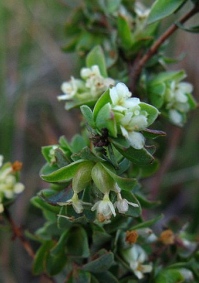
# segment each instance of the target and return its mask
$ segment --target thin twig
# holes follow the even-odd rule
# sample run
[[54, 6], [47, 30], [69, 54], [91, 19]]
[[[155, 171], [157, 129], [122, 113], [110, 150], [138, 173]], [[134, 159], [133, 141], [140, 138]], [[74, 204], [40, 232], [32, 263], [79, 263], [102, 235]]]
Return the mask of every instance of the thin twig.
[[[178, 28], [178, 26], [174, 23], [154, 42], [154, 43], [142, 57], [139, 61], [137, 60], [134, 61], [133, 66], [131, 69], [130, 78], [130, 88], [132, 92], [135, 88], [136, 84], [136, 82], [141, 73], [142, 69], [149, 59], [157, 52], [159, 48]], [[199, 12], [199, 5], [196, 5], [195, 7], [186, 14], [180, 19], [179, 19], [178, 23], [182, 24], [184, 23], [194, 15]]]
[[13, 241], [16, 238], [18, 238], [22, 244], [24, 248], [31, 258], [34, 258], [35, 256], [35, 254], [30, 244], [26, 239], [24, 236], [24, 234], [22, 228], [16, 225], [9, 213], [8, 209], [5, 208], [5, 209], [4, 213], [7, 219], [10, 224], [13, 234]]

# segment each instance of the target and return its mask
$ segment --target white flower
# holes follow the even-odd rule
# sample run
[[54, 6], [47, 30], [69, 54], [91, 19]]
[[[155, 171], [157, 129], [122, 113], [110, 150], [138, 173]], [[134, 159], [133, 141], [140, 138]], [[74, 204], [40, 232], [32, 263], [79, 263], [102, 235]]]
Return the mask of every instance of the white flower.
[[147, 18], [150, 12], [150, 9], [147, 9], [144, 5], [139, 2], [136, 2], [135, 5], [135, 12], [139, 18], [145, 18], [143, 19]]
[[139, 245], [135, 244], [129, 249], [127, 249], [122, 252], [124, 259], [129, 263], [130, 267], [138, 279], [142, 279], [144, 277], [144, 273], [148, 273], [152, 271], [152, 265], [150, 264], [143, 264], [148, 258], [146, 253]]
[[153, 233], [152, 229], [148, 228], [141, 228], [143, 229], [138, 229], [137, 231], [139, 236], [143, 237], [147, 243], [152, 243], [157, 241], [158, 239], [158, 237]]
[[134, 207], [139, 207], [139, 205], [135, 203], [130, 202], [125, 199], [124, 200], [119, 192], [117, 194], [117, 200], [114, 205], [114, 207], [117, 207], [118, 211], [123, 214], [128, 211], [129, 204], [130, 205]]
[[61, 88], [64, 94], [59, 96], [58, 95], [58, 100], [69, 100], [73, 98], [78, 92], [79, 91], [81, 91], [86, 88], [85, 87], [84, 82], [78, 79], [71, 77], [71, 80], [68, 82], [66, 82], [62, 83]]
[[57, 204], [61, 206], [63, 206], [72, 205], [76, 213], [78, 213], [78, 214], [83, 212], [83, 205], [90, 205], [90, 203], [84, 202], [83, 201], [79, 199], [78, 194], [75, 192], [74, 191], [73, 197], [67, 201], [65, 202], [58, 202]]
[[85, 84], [88, 90], [89, 88], [90, 94], [93, 98], [94, 97], [102, 93], [112, 85], [116, 84], [115, 83], [113, 79], [109, 78], [105, 78], [101, 75], [99, 67], [96, 65], [94, 65], [90, 68], [82, 68], [80, 73], [82, 78], [86, 81]]
[[121, 111], [126, 109], [127, 108], [133, 108], [137, 106], [140, 102], [139, 98], [134, 98], [136, 97], [131, 98], [131, 93], [125, 84], [120, 82], [116, 86], [111, 88], [109, 94], [110, 92], [110, 96], [112, 103], [113, 109], [116, 110]]
[[96, 210], [98, 215], [98, 219], [102, 222], [110, 219], [112, 215], [116, 216], [115, 209], [112, 203], [109, 198], [109, 194], [107, 193], [105, 193], [103, 199], [103, 200], [96, 202], [94, 205], [91, 209], [92, 211]]
[[10, 163], [6, 163], [0, 170], [0, 192], [2, 196], [1, 199], [4, 196], [9, 199], [11, 199], [13, 198], [15, 194], [17, 194], [21, 193], [24, 189], [25, 188], [23, 184], [19, 182], [17, 182], [16, 176], [11, 164]]

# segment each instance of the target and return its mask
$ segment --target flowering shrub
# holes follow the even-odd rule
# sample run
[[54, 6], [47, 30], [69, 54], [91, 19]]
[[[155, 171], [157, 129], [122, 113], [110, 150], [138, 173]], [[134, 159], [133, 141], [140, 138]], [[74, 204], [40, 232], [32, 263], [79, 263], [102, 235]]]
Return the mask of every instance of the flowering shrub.
[[[65, 51], [76, 51], [85, 61], [84, 67], [80, 71], [80, 80], [73, 77], [61, 85], [62, 94], [57, 99], [65, 102], [65, 109], [79, 108], [82, 114], [82, 133], [74, 136], [70, 142], [65, 137], [61, 137], [57, 144], [44, 146], [42, 152], [46, 162], [40, 172], [41, 178], [49, 184], [49, 188], [42, 190], [30, 200], [32, 204], [42, 210], [45, 220], [45, 224], [30, 237], [39, 243], [39, 249], [34, 253], [33, 271], [35, 275], [46, 274], [50, 277], [61, 275], [64, 282], [105, 283], [126, 283], [147, 282], [160, 283], [195, 282], [199, 279], [197, 242], [185, 229], [155, 231], [154, 226], [163, 216], [145, 219], [143, 211], [156, 207], [157, 202], [149, 201], [144, 192], [141, 178], [150, 176], [158, 170], [158, 162], [155, 158], [156, 144], [154, 140], [165, 135], [160, 126], [162, 118], [182, 128], [189, 112], [197, 107], [197, 103], [192, 95], [193, 89], [191, 84], [184, 81], [185, 71], [166, 71], [164, 52], [157, 52], [164, 42], [178, 27], [183, 29], [183, 23], [193, 15], [199, 12], [199, 1], [191, 1], [193, 6], [192, 10], [158, 38], [158, 27], [163, 19], [180, 9], [187, 0], [169, 1], [155, 0], [151, 8], [147, 8], [139, 1], [84, 1], [84, 8], [76, 11], [67, 25], [67, 44], [64, 48]], [[7, 163], [2, 166], [2, 157], [0, 157], [0, 210], [2, 214], [7, 199], [13, 199], [15, 194], [23, 191], [24, 187], [18, 180], [19, 163]], [[199, 30], [195, 27], [189, 30]]]

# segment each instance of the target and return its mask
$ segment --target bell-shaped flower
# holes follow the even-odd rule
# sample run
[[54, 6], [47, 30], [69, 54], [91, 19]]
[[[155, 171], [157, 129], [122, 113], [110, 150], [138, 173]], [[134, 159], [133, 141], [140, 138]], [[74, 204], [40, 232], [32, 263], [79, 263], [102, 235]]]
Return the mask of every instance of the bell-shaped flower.
[[152, 265], [150, 264], [144, 264], [145, 261], [147, 261], [148, 257], [145, 251], [140, 245], [135, 244], [130, 248], [122, 251], [123, 258], [129, 263], [131, 269], [134, 273], [138, 279], [142, 279], [144, 277], [144, 273], [150, 273], [152, 270]]
[[79, 199], [78, 195], [75, 191], [74, 193], [71, 199], [70, 199], [65, 202], [58, 202], [57, 204], [61, 206], [63, 206], [72, 205], [72, 206], [75, 211], [75, 212], [79, 214], [83, 212], [83, 205], [91, 205], [90, 203], [84, 202], [83, 201]]
[[105, 193], [103, 199], [101, 201], [97, 201], [91, 209], [93, 211], [97, 210], [97, 217], [100, 222], [102, 222], [106, 221], [110, 219], [112, 215], [116, 216], [116, 214], [115, 209], [113, 204], [110, 200], [109, 197], [109, 193]]
[[128, 210], [129, 206], [130, 205], [134, 207], [138, 207], [140, 206], [136, 203], [129, 202], [127, 199], [122, 198], [121, 194], [118, 191], [117, 196], [117, 200], [114, 204], [114, 207], [118, 209], [119, 213], [125, 214]]

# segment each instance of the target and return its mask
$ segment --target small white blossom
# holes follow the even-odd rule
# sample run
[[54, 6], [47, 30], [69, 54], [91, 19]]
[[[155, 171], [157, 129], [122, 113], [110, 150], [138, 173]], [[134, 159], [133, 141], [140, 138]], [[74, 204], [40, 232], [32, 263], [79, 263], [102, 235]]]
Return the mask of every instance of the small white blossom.
[[190, 270], [185, 268], [181, 268], [180, 270], [179, 268], [179, 271], [183, 277], [186, 281], [187, 282], [192, 282], [193, 278], [194, 280], [193, 274]]
[[142, 279], [144, 277], [144, 273], [148, 273], [152, 271], [152, 265], [150, 264], [143, 264], [148, 258], [146, 253], [139, 245], [135, 244], [131, 247], [132, 248], [127, 249], [122, 252], [124, 259], [129, 263], [130, 267], [138, 279]]
[[101, 201], [97, 201], [91, 209], [93, 211], [97, 210], [98, 219], [102, 219], [102, 221], [108, 220], [110, 219], [112, 215], [116, 216], [116, 214], [114, 206], [110, 200], [109, 198], [109, 194], [107, 193], [105, 193], [103, 199]]
[[57, 204], [61, 206], [63, 206], [72, 205], [75, 211], [75, 212], [79, 214], [83, 212], [83, 205], [90, 205], [90, 203], [84, 202], [83, 201], [79, 199], [78, 194], [75, 192], [74, 191], [73, 197], [67, 201], [65, 202], [58, 202]]
[[72, 79], [68, 82], [63, 82], [61, 86], [61, 90], [65, 93], [59, 96], [58, 95], [58, 100], [69, 100], [73, 98], [78, 92], [83, 90], [85, 87], [84, 82], [78, 79], [76, 79], [73, 77], [70, 78]]
[[110, 78], [105, 78], [101, 75], [99, 67], [96, 65], [95, 65], [90, 68], [82, 68], [81, 73], [80, 73], [82, 78], [85, 80], [85, 85], [89, 91], [92, 98], [98, 95], [100, 94], [98, 93], [102, 93], [110, 87], [110, 86], [115, 84], [114, 80]]
[[120, 213], [125, 214], [125, 212], [127, 212], [130, 204], [131, 206], [135, 207], [139, 207], [139, 205], [135, 203], [130, 202], [123, 198], [122, 197], [120, 193], [118, 191], [117, 196], [117, 200], [114, 205], [115, 208], [116, 206], [119, 212]]
[[110, 92], [110, 96], [112, 103], [113, 109], [116, 110], [121, 111], [126, 109], [127, 108], [133, 108], [137, 106], [140, 102], [139, 98], [134, 98], [136, 97], [131, 98], [132, 93], [129, 90], [125, 84], [120, 82], [116, 86], [111, 88], [109, 94]]

